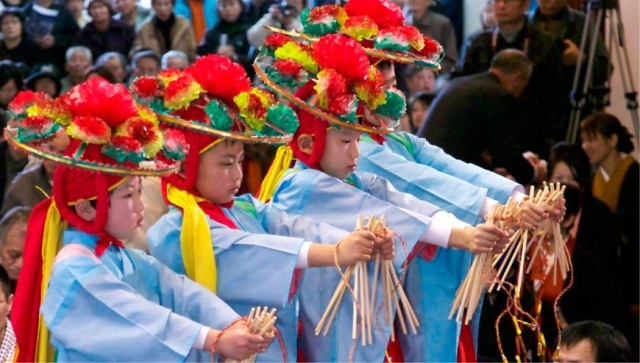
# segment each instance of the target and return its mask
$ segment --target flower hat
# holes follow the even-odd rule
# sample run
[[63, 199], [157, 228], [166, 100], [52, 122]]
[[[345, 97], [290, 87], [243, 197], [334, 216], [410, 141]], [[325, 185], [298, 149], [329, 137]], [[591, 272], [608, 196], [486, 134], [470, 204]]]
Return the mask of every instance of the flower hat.
[[131, 87], [133, 93], [138, 101], [149, 106], [163, 122], [220, 138], [228, 138], [250, 143], [259, 142], [280, 144], [288, 142], [298, 127], [298, 121], [294, 111], [289, 107], [279, 102], [277, 96], [267, 90], [253, 87], [243, 67], [226, 57], [214, 55], [197, 58], [194, 64], [183, 71], [171, 69], [160, 72], [156, 77], [141, 77], [134, 80]]
[[[185, 158], [187, 150], [183, 146], [183, 135], [177, 130], [161, 130], [157, 117], [147, 106], [137, 104], [129, 91], [122, 85], [114, 85], [101, 78], [92, 78], [87, 81], [74, 87], [65, 95], [52, 100], [47, 94], [28, 91], [20, 92], [8, 107], [8, 114], [11, 119], [7, 134], [10, 141], [17, 146], [41, 158], [49, 159], [73, 168], [78, 168], [120, 176], [137, 175], [149, 176], [171, 174], [179, 169], [181, 160]], [[56, 152], [47, 147], [48, 142], [62, 129], [70, 136], [70, 144], [63, 153]]]
[[[370, 59], [362, 45], [353, 38], [340, 34], [331, 34], [320, 37], [316, 42], [307, 43], [276, 32], [267, 37], [263, 46], [263, 51], [254, 64], [257, 73], [266, 84], [297, 107], [335, 126], [345, 127], [368, 133], [381, 134], [392, 132], [401, 116], [406, 112], [406, 101], [401, 91], [387, 85], [381, 72], [370, 63]], [[375, 125], [362, 118], [365, 108], [378, 121]], [[297, 92], [302, 89], [308, 89], [312, 83], [314, 92]]]
[[370, 57], [404, 63], [413, 63], [439, 71], [441, 61], [444, 55], [443, 48], [438, 42], [422, 34], [416, 27], [404, 25], [405, 19], [401, 9], [392, 0], [350, 0], [345, 6], [327, 5], [305, 9], [301, 12], [300, 19], [303, 26], [303, 32], [290, 31], [269, 27], [272, 31], [303, 39], [309, 42], [317, 42], [319, 37], [330, 34], [344, 34], [360, 42], [366, 53]]

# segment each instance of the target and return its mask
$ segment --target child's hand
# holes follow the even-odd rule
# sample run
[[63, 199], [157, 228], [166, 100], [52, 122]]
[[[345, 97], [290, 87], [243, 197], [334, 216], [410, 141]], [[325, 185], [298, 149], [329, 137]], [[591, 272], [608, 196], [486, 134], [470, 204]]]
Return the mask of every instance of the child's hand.
[[528, 229], [535, 229], [539, 227], [542, 220], [549, 217], [541, 207], [539, 207], [529, 200], [528, 200], [523, 203], [523, 206], [521, 215], [522, 227]]
[[466, 227], [465, 231], [468, 237], [468, 241], [467, 245], [469, 251], [475, 254], [492, 252], [497, 254], [503, 252], [509, 242], [509, 234], [496, 226], [492, 224], [483, 223], [475, 227]]
[[545, 209], [548, 214], [550, 219], [556, 222], [561, 223], [564, 218], [566, 212], [565, 201], [564, 197], [561, 198], [552, 204], [551, 204]]
[[377, 234], [376, 249], [383, 259], [388, 260], [392, 260], [394, 257], [394, 245], [393, 241], [394, 233], [393, 231], [388, 229], [384, 229], [382, 234]]
[[249, 358], [253, 353], [263, 353], [274, 338], [264, 338], [257, 334], [250, 333], [248, 327], [243, 323], [239, 322], [221, 333], [216, 345], [214, 348], [217, 353], [226, 358], [236, 360], [241, 360]]
[[366, 262], [370, 260], [376, 244], [377, 237], [372, 232], [364, 230], [354, 231], [341, 240], [335, 247], [339, 266], [351, 266], [358, 262], [362, 261]]

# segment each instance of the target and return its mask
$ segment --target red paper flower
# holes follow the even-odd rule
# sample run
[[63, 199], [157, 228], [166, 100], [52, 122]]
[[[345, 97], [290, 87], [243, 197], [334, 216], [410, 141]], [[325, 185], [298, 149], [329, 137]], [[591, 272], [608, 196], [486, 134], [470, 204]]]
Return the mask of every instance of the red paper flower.
[[35, 92], [28, 90], [19, 92], [14, 98], [8, 105], [8, 110], [16, 115], [25, 113], [27, 108], [31, 105], [39, 101], [48, 100], [52, 100], [47, 94], [40, 92]]
[[414, 49], [419, 50], [423, 49], [424, 45], [424, 37], [420, 31], [416, 28], [412, 26], [405, 26], [400, 28], [400, 32], [404, 34], [410, 44]]
[[111, 136], [111, 128], [103, 120], [98, 117], [92, 116], [78, 116], [73, 118], [72, 122], [67, 129], [67, 133], [72, 137], [81, 140], [86, 143], [100, 144], [104, 144], [108, 143]]
[[157, 79], [153, 77], [139, 77], [134, 80], [131, 88], [135, 95], [142, 98], [153, 98], [156, 94], [156, 92], [160, 90], [160, 85]]
[[441, 51], [441, 47], [439, 43], [435, 40], [427, 36], [424, 36], [424, 47], [417, 53], [425, 57], [429, 58], [436, 54], [437, 54]]
[[369, 60], [364, 50], [356, 40], [342, 35], [336, 35], [332, 34], [321, 37], [318, 42], [314, 44], [313, 55], [320, 67], [324, 69], [334, 69], [345, 77], [350, 80], [355, 80], [364, 78], [367, 74], [369, 66]]
[[74, 87], [68, 92], [68, 102], [69, 108], [73, 116], [91, 116], [100, 118], [110, 126], [114, 128], [126, 121], [127, 119], [136, 115], [136, 105], [132, 95], [130, 94], [125, 86], [121, 84], [115, 85], [110, 83], [102, 78], [94, 77], [85, 82]]
[[313, 88], [317, 91], [318, 101], [318, 105], [323, 109], [335, 115], [343, 115], [349, 112], [351, 104], [355, 100], [355, 96], [349, 92], [348, 84], [346, 79], [333, 69], [327, 69], [320, 72], [317, 77], [318, 79], [315, 87]]
[[32, 117], [28, 117], [23, 120], [21, 127], [31, 131], [41, 132], [46, 126], [50, 126], [53, 121], [49, 117], [43, 116], [34, 116]]
[[273, 66], [281, 75], [289, 77], [297, 77], [300, 72], [303, 68], [301, 64], [292, 60], [288, 59], [279, 59], [274, 62]]
[[206, 55], [208, 56], [198, 58], [193, 65], [186, 69], [187, 73], [191, 74], [206, 92], [215, 97], [219, 97], [228, 102], [232, 102], [234, 96], [244, 91], [249, 91], [251, 88], [251, 83], [243, 67], [239, 64], [232, 61], [226, 57], [218, 55]]
[[140, 153], [142, 150], [142, 145], [139, 141], [132, 137], [126, 136], [116, 136], [111, 139], [111, 143], [113, 147], [125, 151], [135, 153]]
[[283, 34], [277, 33], [272, 33], [266, 37], [263, 43], [263, 45], [273, 49], [276, 49], [282, 46], [291, 40], [289, 37]]
[[390, 0], [351, 0], [343, 7], [349, 16], [358, 16], [365, 15], [371, 17], [380, 28], [404, 26], [404, 17], [401, 9], [394, 3]]

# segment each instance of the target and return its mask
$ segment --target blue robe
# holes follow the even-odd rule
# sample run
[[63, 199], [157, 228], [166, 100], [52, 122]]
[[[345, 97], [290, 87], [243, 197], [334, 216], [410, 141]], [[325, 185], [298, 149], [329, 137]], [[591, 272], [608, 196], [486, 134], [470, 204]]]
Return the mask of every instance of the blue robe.
[[[349, 184], [317, 170], [309, 169], [303, 164], [298, 162], [295, 169], [290, 170], [278, 186], [273, 196], [272, 203], [290, 213], [301, 214], [343, 229], [355, 229], [358, 214], [365, 216], [376, 216], [385, 215], [387, 225], [405, 239], [406, 247], [396, 245], [394, 263], [398, 271], [407, 257], [403, 250], [411, 252], [431, 222], [431, 218], [439, 209], [408, 194], [399, 192], [386, 180], [369, 173], [354, 172], [348, 179]], [[311, 361], [347, 361], [352, 343], [351, 333], [352, 305], [350, 296], [343, 298], [342, 307], [328, 337], [315, 336], [314, 329], [330, 299], [340, 277], [334, 269], [305, 270], [300, 288], [301, 315], [303, 330], [301, 337], [301, 346], [306, 358]], [[363, 347], [357, 343], [353, 361], [368, 361], [379, 362], [384, 358], [390, 332], [387, 328], [379, 330], [374, 328], [374, 345]], [[420, 309], [414, 309], [421, 324], [425, 321]], [[373, 263], [369, 263], [370, 276], [372, 277]], [[422, 325], [418, 330], [425, 329]]]
[[[481, 210], [486, 196], [504, 204], [514, 191], [524, 191], [523, 186], [473, 164], [463, 162], [448, 155], [440, 148], [430, 144], [426, 140], [405, 132], [399, 132], [388, 136], [383, 146], [365, 136], [360, 144], [361, 153], [358, 162], [358, 170], [367, 171], [386, 178], [399, 190], [435, 204], [469, 224], [475, 225], [481, 221]], [[460, 324], [447, 318], [457, 289], [467, 274], [474, 256], [469, 252], [451, 249], [439, 249], [433, 259], [427, 262], [419, 256], [409, 267], [405, 284], [411, 301], [421, 306], [426, 315], [426, 325], [431, 327], [417, 336], [401, 336], [401, 342], [405, 361], [455, 361], [457, 357], [457, 347]], [[476, 312], [472, 327], [476, 342], [480, 308]]]
[[[248, 194], [236, 198], [232, 208], [223, 208], [224, 212], [236, 225], [239, 229], [232, 229], [206, 217], [209, 224], [218, 272], [217, 295], [241, 315], [247, 315], [252, 307], [265, 306], [278, 309], [276, 326], [282, 335], [287, 352], [287, 361], [296, 361], [298, 311], [297, 298], [289, 299], [297, 258], [303, 242], [334, 243], [347, 235], [345, 231], [298, 216], [288, 215], [272, 205], [262, 203]], [[163, 217], [147, 231], [147, 237], [151, 254], [177, 273], [185, 273], [180, 244], [180, 232], [182, 224], [182, 212], [174, 211]], [[265, 353], [258, 355], [258, 361], [282, 361], [282, 354], [278, 342], [273, 342]]]
[[[92, 253], [98, 238], [69, 228], [64, 233], [63, 239], [66, 246], [59, 253], [40, 311], [51, 334], [51, 343], [57, 350], [58, 361], [211, 361], [210, 353], [192, 348], [196, 337], [203, 325], [216, 329], [222, 329], [239, 315], [212, 293], [186, 278], [171, 271], [156, 260], [140, 251], [109, 247], [99, 259]], [[79, 248], [85, 250], [86, 254], [68, 253]]]

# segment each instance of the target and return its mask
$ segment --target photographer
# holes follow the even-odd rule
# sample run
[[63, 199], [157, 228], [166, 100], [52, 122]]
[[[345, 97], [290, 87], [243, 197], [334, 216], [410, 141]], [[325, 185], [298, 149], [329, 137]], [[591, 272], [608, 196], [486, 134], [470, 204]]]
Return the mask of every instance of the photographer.
[[262, 45], [263, 41], [271, 32], [263, 27], [268, 26], [279, 28], [286, 30], [302, 30], [302, 25], [299, 19], [299, 14], [305, 6], [305, 0], [284, 0], [280, 1], [275, 1], [269, 8], [269, 12], [267, 13], [247, 31], [247, 37], [251, 45], [257, 48]]

